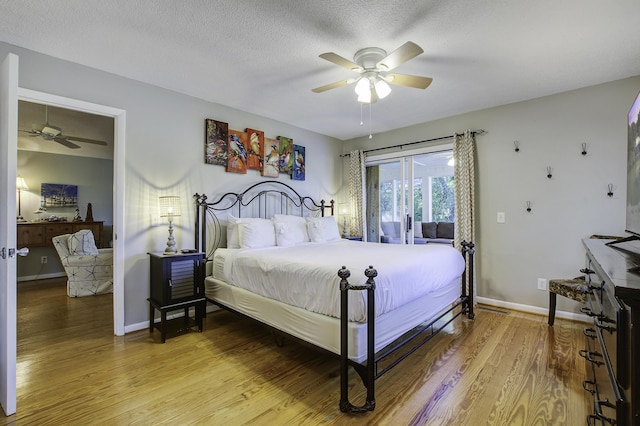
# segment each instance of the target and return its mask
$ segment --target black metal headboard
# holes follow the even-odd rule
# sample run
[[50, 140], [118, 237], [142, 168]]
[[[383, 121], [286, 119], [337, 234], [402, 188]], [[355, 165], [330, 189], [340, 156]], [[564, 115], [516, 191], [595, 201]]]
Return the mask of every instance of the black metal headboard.
[[323, 199], [318, 202], [308, 196], [303, 196], [290, 186], [282, 182], [269, 180], [256, 183], [239, 193], [227, 192], [214, 201], [208, 203], [206, 194], [194, 194], [196, 210], [195, 237], [195, 249], [204, 253], [207, 260], [211, 259], [214, 251], [221, 246], [223, 231], [218, 215], [222, 212], [234, 214], [238, 217], [261, 217], [266, 218], [275, 213], [308, 216], [318, 215], [325, 216], [325, 210], [329, 209], [330, 215], [334, 215], [334, 199], [327, 204]]

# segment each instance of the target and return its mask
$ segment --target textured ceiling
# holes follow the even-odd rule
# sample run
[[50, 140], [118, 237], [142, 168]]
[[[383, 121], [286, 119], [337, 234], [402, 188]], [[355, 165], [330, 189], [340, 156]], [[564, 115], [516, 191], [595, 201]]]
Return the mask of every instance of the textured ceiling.
[[390, 52], [409, 40], [425, 49], [423, 54], [397, 68], [395, 72], [433, 77], [433, 83], [425, 90], [394, 86], [390, 96], [373, 105], [371, 130], [375, 133], [494, 106], [533, 98], [633, 76], [640, 75], [640, 17], [637, 0], [596, 1], [588, 0], [463, 0], [453, 1], [431, 0], [323, 0], [135, 0], [0, 0], [0, 39], [5, 42], [305, 128], [343, 140], [369, 134], [366, 109], [364, 126], [359, 126], [361, 110], [351, 85], [315, 95], [310, 89], [355, 75], [318, 57], [319, 53], [332, 52], [351, 60], [356, 50], [374, 45]]

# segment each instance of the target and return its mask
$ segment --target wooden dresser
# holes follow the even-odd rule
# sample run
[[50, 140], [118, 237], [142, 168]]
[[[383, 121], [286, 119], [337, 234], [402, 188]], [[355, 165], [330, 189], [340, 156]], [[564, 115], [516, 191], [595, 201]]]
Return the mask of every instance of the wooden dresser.
[[582, 310], [592, 318], [592, 323], [585, 330], [586, 346], [579, 354], [585, 358], [588, 378], [582, 386], [593, 396], [593, 409], [587, 420], [587, 424], [593, 425], [597, 424], [640, 425], [640, 268], [640, 240], [609, 246], [605, 244], [612, 240], [584, 239], [584, 244], [587, 250], [587, 267], [593, 272], [588, 275], [589, 279], [590, 295], [587, 307]]
[[71, 234], [83, 229], [90, 229], [93, 233], [97, 248], [102, 248], [103, 240], [103, 222], [74, 222], [69, 221], [65, 222], [33, 222], [35, 223], [26, 222], [17, 224], [17, 248], [28, 247], [28, 248], [37, 247], [53, 247], [51, 239], [55, 236], [65, 234]]

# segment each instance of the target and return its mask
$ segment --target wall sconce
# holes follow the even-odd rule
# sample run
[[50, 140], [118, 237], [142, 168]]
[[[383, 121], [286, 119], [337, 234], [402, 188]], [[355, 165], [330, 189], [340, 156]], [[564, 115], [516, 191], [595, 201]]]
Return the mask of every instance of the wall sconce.
[[547, 166], [547, 176], [550, 180], [552, 177], [552, 168], [551, 166]]
[[24, 179], [24, 178], [18, 175], [16, 179], [16, 188], [18, 192], [18, 211], [17, 222], [26, 222], [26, 220], [22, 217], [21, 212], [21, 191], [24, 190], [28, 191], [30, 189], [29, 188]]
[[586, 143], [582, 143], [582, 150], [581, 154], [584, 156], [588, 155], [587, 154], [587, 150], [586, 149], [587, 144]]
[[516, 153], [520, 151], [519, 145], [520, 147], [519, 141], [516, 140], [513, 142], [514, 144], [515, 149], [514, 149]]
[[530, 213], [532, 210], [531, 205], [531, 201], [526, 201], [526, 211]]
[[173, 228], [172, 224], [174, 216], [175, 217], [181, 216], [180, 200], [180, 196], [163, 196], [159, 198], [160, 217], [164, 217], [168, 219], [169, 225], [169, 236], [167, 241], [167, 245], [164, 251], [164, 254], [173, 254], [177, 253], [176, 244], [173, 235]]
[[608, 190], [607, 194], [609, 197], [613, 197], [614, 193], [613, 192], [613, 184], [608, 184]]

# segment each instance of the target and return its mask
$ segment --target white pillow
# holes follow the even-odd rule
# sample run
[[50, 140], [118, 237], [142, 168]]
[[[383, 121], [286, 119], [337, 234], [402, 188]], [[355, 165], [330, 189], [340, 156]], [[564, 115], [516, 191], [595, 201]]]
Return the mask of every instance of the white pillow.
[[307, 229], [306, 221], [304, 217], [288, 215], [275, 214], [272, 220], [275, 228], [276, 240], [278, 246], [286, 247], [308, 242], [310, 241]]
[[273, 223], [269, 219], [252, 218], [250, 219], [239, 219], [237, 223], [240, 248], [257, 248], [274, 246], [276, 245], [276, 241]]
[[98, 255], [99, 253], [95, 243], [94, 237], [91, 230], [85, 229], [87, 230], [81, 230], [75, 233], [70, 235], [68, 241], [68, 245], [69, 251], [71, 256], [88, 255]]
[[318, 243], [333, 241], [342, 239], [334, 216], [328, 216], [326, 217], [307, 217], [306, 220], [308, 232], [311, 242]]
[[237, 223], [239, 219], [228, 213], [227, 220], [227, 248], [235, 249], [240, 248], [239, 233]]

